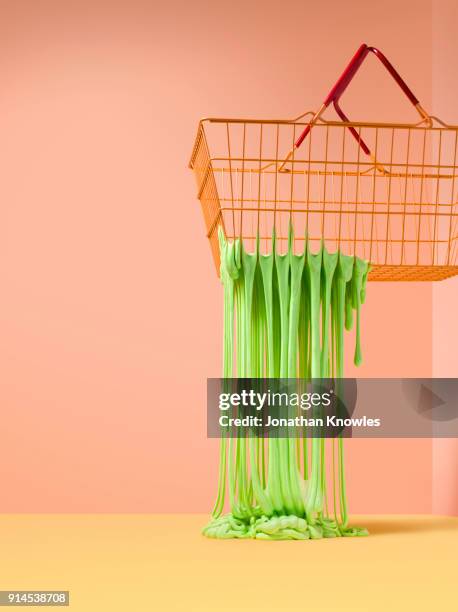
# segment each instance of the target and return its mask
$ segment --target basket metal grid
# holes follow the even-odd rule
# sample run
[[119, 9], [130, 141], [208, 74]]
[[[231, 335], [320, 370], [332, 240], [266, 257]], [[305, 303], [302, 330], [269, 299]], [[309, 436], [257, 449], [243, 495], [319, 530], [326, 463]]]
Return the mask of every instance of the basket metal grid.
[[[269, 252], [274, 228], [278, 250], [286, 249], [290, 224], [294, 231], [294, 250], [301, 253], [306, 238], [311, 249], [318, 249], [323, 240], [328, 251], [336, 250], [370, 260], [369, 280], [389, 281], [402, 280], [440, 280], [458, 274], [458, 241], [457, 164], [458, 126], [450, 126], [427, 114], [388, 61], [377, 49], [362, 45], [318, 112], [307, 113], [294, 120], [273, 120], [210, 118], [200, 121], [190, 163], [197, 181], [198, 194], [216, 267], [219, 272], [218, 229], [220, 225], [228, 239], [241, 238], [247, 249], [254, 250], [258, 244], [261, 252]], [[420, 113], [421, 121], [415, 124], [352, 122], [345, 116], [339, 105], [340, 96], [369, 52], [376, 53]], [[327, 121], [322, 118], [322, 113], [332, 101], [342, 121]]]

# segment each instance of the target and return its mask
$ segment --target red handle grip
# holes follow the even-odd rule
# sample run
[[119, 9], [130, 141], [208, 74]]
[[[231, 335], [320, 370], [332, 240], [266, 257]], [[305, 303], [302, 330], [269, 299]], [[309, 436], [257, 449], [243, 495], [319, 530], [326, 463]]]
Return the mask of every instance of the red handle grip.
[[[373, 53], [380, 60], [410, 101], [415, 106], [419, 105], [419, 101], [393, 66], [385, 56], [379, 49], [362, 44], [357, 51], [347, 66], [339, 79], [329, 93], [323, 103], [322, 111], [332, 102], [339, 117], [345, 122], [349, 121], [343, 112], [339, 105], [339, 99], [348, 86], [368, 54]], [[349, 126], [349, 129], [366, 154], [370, 153], [369, 149], [353, 127]], [[299, 147], [310, 131], [313, 123], [309, 123], [296, 141], [295, 148]]]
[[324, 103], [326, 107], [332, 102], [338, 101], [368, 54], [373, 53], [380, 60], [403, 91], [413, 105], [417, 105], [419, 101], [393, 66], [382, 52], [378, 49], [374, 47], [369, 47], [365, 44], [362, 44], [344, 71], [341, 76], [328, 95]]
[[368, 53], [368, 47], [366, 44], [362, 44], [357, 51], [334, 86], [329, 93], [324, 102], [325, 107], [329, 106], [329, 104], [335, 100], [339, 100], [339, 99], [355, 75]]

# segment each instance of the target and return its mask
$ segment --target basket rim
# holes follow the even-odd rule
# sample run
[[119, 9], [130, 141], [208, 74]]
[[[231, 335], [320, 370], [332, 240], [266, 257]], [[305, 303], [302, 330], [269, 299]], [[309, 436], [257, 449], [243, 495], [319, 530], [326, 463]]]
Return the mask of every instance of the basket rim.
[[[313, 123], [313, 127], [322, 127], [361, 128], [366, 127], [370, 128], [391, 129], [408, 129], [433, 132], [437, 132], [458, 131], [458, 125], [446, 124], [436, 117], [433, 116], [429, 117], [440, 124], [436, 126], [425, 124], [424, 122], [414, 123], [377, 122], [359, 121], [349, 121], [325, 120], [320, 118]], [[205, 138], [205, 125], [213, 123], [236, 124], [271, 125], [288, 125], [305, 127], [312, 121], [302, 120], [303, 117], [312, 114], [308, 112], [298, 118], [292, 119], [233, 118], [223, 117], [204, 117], [199, 120], [197, 131], [188, 165], [189, 168], [192, 169], [199, 143], [202, 136]]]
[[[314, 127], [322, 126], [355, 127], [393, 128], [427, 130], [428, 131], [445, 131], [449, 130], [454, 131], [458, 130], [458, 125], [441, 123], [439, 126], [432, 126], [426, 125], [422, 122], [418, 123], [377, 122], [361, 121], [351, 121], [325, 120], [320, 118], [313, 123]], [[253, 124], [272, 124], [306, 126], [312, 122], [293, 119], [244, 118], [234, 117], [230, 118], [224, 117], [204, 117], [199, 120], [198, 129], [206, 123], [232, 123], [236, 124], [240, 123]]]

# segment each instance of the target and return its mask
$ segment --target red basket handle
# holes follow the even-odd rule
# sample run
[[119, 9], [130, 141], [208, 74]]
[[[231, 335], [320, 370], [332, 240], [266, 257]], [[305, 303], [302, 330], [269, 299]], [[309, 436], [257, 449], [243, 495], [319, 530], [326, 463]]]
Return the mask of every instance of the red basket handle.
[[[364, 60], [369, 53], [373, 53], [380, 60], [410, 101], [416, 108], [423, 120], [431, 124], [431, 119], [424, 109], [420, 105], [419, 101], [393, 66], [385, 56], [379, 49], [362, 44], [357, 51], [344, 71], [339, 79], [329, 93], [318, 112], [317, 112], [301, 134], [297, 139], [294, 146], [298, 148], [309, 133], [313, 125], [323, 112], [332, 102], [337, 113], [343, 121], [348, 122], [349, 120], [340, 107], [339, 102], [340, 98], [357, 72]], [[353, 126], [349, 126], [349, 129], [356, 140], [366, 154], [370, 156], [370, 151]]]

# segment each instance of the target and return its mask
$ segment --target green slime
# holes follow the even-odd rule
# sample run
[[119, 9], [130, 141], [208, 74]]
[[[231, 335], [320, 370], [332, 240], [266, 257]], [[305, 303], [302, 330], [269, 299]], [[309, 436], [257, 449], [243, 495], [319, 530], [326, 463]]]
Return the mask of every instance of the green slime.
[[[219, 234], [221, 262], [220, 275], [224, 290], [224, 329], [223, 378], [241, 377], [294, 378], [343, 378], [344, 360], [344, 329], [351, 330], [356, 311], [356, 341], [354, 361], [357, 366], [361, 363], [360, 310], [364, 301], [369, 264], [361, 259], [338, 252], [328, 253], [323, 243], [318, 253], [312, 253], [307, 239], [303, 254], [294, 254], [292, 228], [290, 227], [287, 253], [278, 254], [275, 233], [272, 237], [272, 253], [265, 255], [260, 252], [258, 239], [255, 253], [247, 253], [241, 240], [227, 241], [220, 227]], [[365, 528], [349, 527], [344, 465], [343, 438], [332, 439], [332, 482], [334, 506], [332, 514], [328, 512], [327, 493], [326, 442], [320, 437], [258, 438], [222, 438], [221, 440], [218, 494], [211, 520], [202, 533], [211, 538], [250, 538], [276, 540], [294, 539], [299, 540], [347, 536], [363, 536], [369, 534]], [[223, 514], [227, 494], [231, 512]]]

